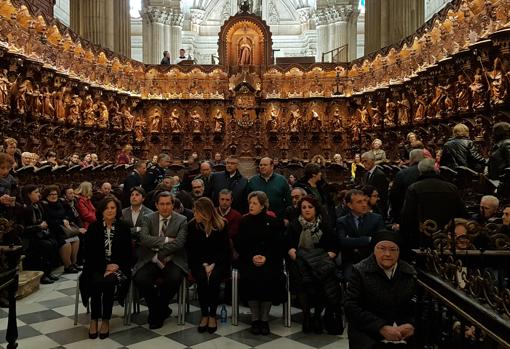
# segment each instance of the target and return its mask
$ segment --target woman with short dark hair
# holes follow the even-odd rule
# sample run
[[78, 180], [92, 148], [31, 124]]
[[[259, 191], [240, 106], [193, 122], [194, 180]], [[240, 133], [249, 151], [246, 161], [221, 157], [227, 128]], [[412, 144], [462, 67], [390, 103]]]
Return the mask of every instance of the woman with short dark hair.
[[[117, 289], [117, 299], [122, 302], [128, 290], [131, 274], [131, 238], [129, 226], [120, 219], [121, 213], [120, 203], [114, 196], [106, 196], [98, 205], [97, 220], [89, 226], [85, 240], [85, 261], [80, 281], [80, 289], [84, 303], [88, 302], [88, 297], [91, 297], [91, 320], [89, 330], [89, 337], [94, 340], [99, 334], [100, 340], [109, 337], [109, 321], [111, 317], [115, 293]], [[98, 330], [98, 321], [101, 317], [102, 321]]]
[[268, 322], [271, 304], [282, 302], [285, 290], [284, 279], [282, 271], [283, 251], [282, 231], [283, 225], [267, 214], [269, 203], [267, 195], [261, 191], [255, 191], [248, 194], [249, 213], [242, 217], [239, 228], [239, 232], [234, 241], [236, 250], [239, 254], [239, 261], [241, 296], [248, 301], [251, 310], [252, 322], [251, 333], [268, 335], [270, 331]]

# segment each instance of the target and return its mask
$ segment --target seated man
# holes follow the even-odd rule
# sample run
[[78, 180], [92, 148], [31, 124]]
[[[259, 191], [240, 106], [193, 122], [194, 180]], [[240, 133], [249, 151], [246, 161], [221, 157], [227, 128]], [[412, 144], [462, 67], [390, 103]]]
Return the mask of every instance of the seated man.
[[399, 260], [399, 249], [400, 241], [397, 233], [389, 231], [381, 231], [373, 237], [373, 253], [368, 257], [353, 267], [353, 273], [347, 288], [345, 304], [345, 313], [349, 323], [348, 334], [350, 348], [405, 348], [407, 343], [411, 342], [414, 332], [414, 311], [415, 307], [412, 300], [416, 293], [416, 271], [410, 264]]
[[342, 267], [345, 279], [349, 279], [351, 271], [352, 264], [357, 263], [370, 255], [370, 243], [373, 236], [380, 230], [384, 229], [384, 222], [382, 216], [376, 213], [369, 212], [368, 197], [360, 190], [353, 189], [347, 192], [345, 200], [350, 212], [337, 220], [336, 227], [337, 235], [340, 240], [340, 246], [342, 250]]
[[497, 217], [497, 213], [499, 206], [499, 201], [497, 197], [490, 195], [486, 195], [481, 198], [480, 205], [480, 213], [473, 217], [474, 220], [481, 224], [493, 223], [500, 222], [499, 217]]
[[132, 238], [138, 240], [139, 234], [140, 233], [143, 220], [143, 217], [153, 212], [152, 210], [143, 205], [144, 200], [146, 195], [145, 190], [140, 186], [131, 188], [130, 201], [130, 206], [123, 209], [122, 212], [122, 220], [128, 224], [130, 228]]
[[151, 329], [161, 328], [165, 319], [171, 314], [171, 310], [168, 306], [170, 301], [177, 292], [182, 279], [188, 273], [187, 258], [184, 247], [187, 233], [187, 218], [173, 211], [174, 196], [169, 192], [163, 191], [157, 195], [156, 200], [157, 211], [144, 217], [140, 236], [141, 248], [139, 257], [133, 271], [135, 283], [146, 300], [149, 311], [148, 323]]

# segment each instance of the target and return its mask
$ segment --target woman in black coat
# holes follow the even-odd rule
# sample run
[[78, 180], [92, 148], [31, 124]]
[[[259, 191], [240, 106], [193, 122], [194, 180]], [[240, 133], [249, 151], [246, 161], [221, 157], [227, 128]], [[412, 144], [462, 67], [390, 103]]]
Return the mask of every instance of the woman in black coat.
[[198, 297], [201, 309], [202, 317], [198, 328], [198, 332], [202, 333], [206, 331], [213, 334], [217, 328], [217, 323], [216, 314], [219, 301], [220, 287], [222, 281], [229, 272], [229, 263], [230, 251], [229, 238], [227, 233], [226, 222], [216, 211], [212, 202], [209, 198], [203, 197], [194, 202], [194, 218], [188, 224], [188, 232], [186, 244], [186, 249], [188, 257], [188, 262], [191, 272], [197, 283], [198, 293]]
[[[297, 294], [302, 308], [304, 317], [303, 324], [303, 332], [307, 333], [313, 328], [310, 314], [310, 308], [314, 307], [313, 329], [318, 333], [322, 333], [321, 313], [327, 304], [340, 303], [340, 293], [339, 284], [335, 274], [336, 266], [334, 262], [339, 250], [339, 243], [335, 233], [321, 211], [320, 203], [313, 197], [307, 196], [300, 200], [298, 204], [300, 215], [288, 224], [286, 235], [287, 249], [290, 260], [289, 265], [290, 280], [292, 292]], [[323, 258], [330, 266], [328, 274], [321, 276], [320, 280], [316, 277], [316, 272], [306, 259], [306, 252], [311, 253], [315, 256]], [[326, 277], [330, 279], [331, 285], [335, 288], [332, 302], [328, 302], [326, 288], [328, 284], [325, 283]], [[327, 264], [321, 259], [321, 265]]]
[[[89, 336], [92, 340], [99, 335], [102, 340], [109, 336], [109, 321], [111, 317], [115, 292], [117, 288], [118, 300], [123, 299], [128, 289], [131, 275], [131, 238], [129, 226], [120, 219], [121, 211], [120, 202], [112, 196], [107, 196], [99, 203], [97, 213], [97, 220], [89, 226], [85, 241], [85, 261], [80, 281], [82, 299], [91, 298], [91, 320], [89, 330]], [[100, 330], [98, 331], [98, 318], [102, 319]]]
[[271, 304], [281, 302], [285, 292], [284, 277], [282, 271], [283, 251], [282, 226], [266, 213], [269, 206], [269, 201], [266, 194], [261, 191], [255, 191], [250, 193], [248, 197], [249, 213], [242, 217], [239, 228], [239, 232], [234, 242], [236, 250], [239, 254], [239, 265], [241, 285], [241, 296], [248, 301], [252, 315], [252, 333], [266, 335], [270, 332], [268, 323]]
[[59, 278], [51, 274], [53, 264], [57, 258], [58, 245], [57, 240], [50, 232], [46, 218], [46, 214], [43, 206], [40, 202], [41, 197], [39, 188], [36, 185], [30, 184], [24, 186], [22, 190], [22, 204], [18, 208], [18, 215], [20, 222], [24, 227], [23, 234], [23, 244], [27, 254], [26, 264], [25, 267], [45, 272], [41, 280], [41, 284], [51, 284]]
[[[78, 227], [79, 220], [76, 219], [71, 209], [64, 200], [59, 199], [60, 189], [57, 185], [49, 185], [44, 190], [43, 195], [45, 200], [44, 203], [49, 229], [56, 238], [59, 246], [59, 252], [64, 268], [64, 273], [77, 273], [81, 268], [77, 266], [77, 255], [79, 250], [80, 242], [78, 235], [85, 233], [86, 229]], [[77, 235], [73, 236], [67, 236], [64, 232], [63, 226], [71, 229], [71, 225], [77, 231]]]

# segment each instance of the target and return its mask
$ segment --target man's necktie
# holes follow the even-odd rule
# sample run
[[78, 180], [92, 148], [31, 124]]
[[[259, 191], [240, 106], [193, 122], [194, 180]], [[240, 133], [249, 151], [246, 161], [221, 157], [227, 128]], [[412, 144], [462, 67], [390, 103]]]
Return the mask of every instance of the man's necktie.
[[162, 220], [163, 222], [159, 236], [165, 236], [166, 234], [166, 230], [168, 223], [168, 219], [164, 219]]
[[357, 229], [359, 230], [362, 224], [362, 217], [358, 217], [356, 218], [357, 222]]

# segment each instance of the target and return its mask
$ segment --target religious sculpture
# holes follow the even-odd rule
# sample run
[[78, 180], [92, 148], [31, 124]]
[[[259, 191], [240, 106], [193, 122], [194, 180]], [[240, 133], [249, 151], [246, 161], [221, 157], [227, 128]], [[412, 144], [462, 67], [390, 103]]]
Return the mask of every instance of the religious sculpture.
[[66, 106], [65, 101], [66, 87], [62, 86], [60, 90], [56, 92], [55, 93], [55, 114], [57, 123], [62, 124], [64, 124], [66, 120]]
[[159, 108], [155, 107], [157, 108], [153, 108], [149, 116], [149, 132], [152, 133], [159, 133], [161, 130], [161, 114]]
[[410, 122], [409, 118], [411, 107], [411, 105], [409, 100], [405, 94], [406, 93], [402, 93], [402, 99], [396, 103], [398, 103], [398, 123], [401, 125], [406, 125]]
[[79, 124], [80, 118], [81, 99], [78, 95], [74, 95], [72, 99], [71, 105], [70, 105], [68, 114], [67, 119], [68, 124], [72, 125], [74, 126]]
[[361, 104], [357, 109], [357, 113], [359, 117], [359, 121], [358, 123], [361, 127], [364, 130], [368, 129], [370, 125], [369, 122], [369, 113], [367, 107], [368, 106]]
[[420, 94], [415, 90], [414, 93], [414, 106], [415, 112], [414, 121], [417, 122], [421, 122], [426, 116], [427, 108], [427, 104], [424, 96]]
[[279, 110], [273, 105], [271, 110], [269, 119], [267, 125], [267, 130], [270, 132], [277, 132], [278, 126], [278, 118]]
[[369, 115], [371, 115], [371, 123], [374, 129], [381, 125], [382, 114], [380, 109], [376, 102], [374, 107], [373, 103], [375, 102], [369, 101], [368, 103]]
[[395, 122], [396, 104], [389, 99], [391, 98], [387, 98], [386, 101], [386, 110], [384, 114], [384, 123], [385, 127], [393, 127], [395, 126]]
[[126, 105], [124, 105], [121, 109], [122, 118], [122, 122], [124, 131], [128, 131], [128, 132], [132, 130], [134, 126], [135, 117], [131, 114], [130, 107]]
[[[54, 116], [55, 110], [52, 100], [53, 99], [53, 95], [49, 90], [49, 89], [46, 85], [43, 89], [43, 118], [49, 121], [51, 121], [52, 120]], [[22, 102], [25, 104], [26, 102], [27, 101]]]
[[91, 127], [95, 125], [95, 115], [96, 107], [92, 99], [91, 95], [87, 95], [85, 98], [85, 102], [83, 116], [84, 122], [83, 120], [83, 125], [87, 127]]
[[217, 109], [216, 113], [214, 117], [214, 133], [222, 133], [224, 128], [224, 123], [225, 123], [220, 109]]
[[146, 123], [143, 117], [141, 116], [139, 116], [136, 120], [134, 124], [134, 126], [135, 138], [136, 142], [143, 142], [145, 137], [144, 136], [143, 131], [146, 126]]
[[480, 109], [484, 108], [485, 104], [485, 89], [484, 85], [482, 81], [482, 75], [481, 70], [479, 67], [476, 72], [474, 77], [474, 81], [469, 86], [471, 92], [472, 102], [472, 109]]
[[300, 124], [302, 116], [301, 115], [299, 109], [297, 109], [292, 111], [291, 111], [290, 115], [289, 126], [289, 131], [293, 133], [299, 132]]
[[457, 101], [458, 111], [463, 112], [468, 111], [469, 109], [469, 88], [466, 80], [464, 74], [459, 74], [458, 77], [456, 84], [456, 97]]
[[310, 122], [310, 129], [313, 131], [317, 132], [321, 130], [322, 126], [322, 122], [319, 115], [315, 110], [316, 109], [312, 109], [312, 114]]
[[341, 116], [339, 107], [335, 107], [335, 111], [334, 109], [332, 124], [331, 125], [333, 132], [339, 133], [344, 132], [344, 129], [342, 123], [342, 116]]
[[201, 133], [202, 131], [202, 118], [196, 109], [194, 110], [193, 110], [190, 116], [191, 121], [192, 131], [194, 133]]
[[487, 73], [488, 78], [490, 83], [490, 96], [491, 104], [496, 106], [504, 103], [507, 98], [508, 92], [508, 81], [503, 70], [503, 65], [501, 60], [498, 56], [494, 61], [493, 66], [493, 70]]
[[115, 100], [111, 105], [110, 113], [111, 117], [111, 124], [113, 129], [116, 130], [122, 130], [122, 113], [120, 112], [118, 103]]
[[98, 127], [101, 128], [108, 128], [109, 122], [109, 112], [107, 107], [105, 103], [101, 101], [98, 108], [99, 110], [99, 116], [97, 122]]
[[0, 73], [0, 109], [7, 110], [10, 108], [10, 93], [9, 93], [11, 85], [10, 81], [8, 80], [7, 73], [7, 69], [3, 69]]
[[252, 49], [249, 38], [245, 36], [240, 40], [239, 47], [239, 54], [238, 65], [251, 65], [252, 63]]
[[31, 103], [32, 119], [37, 121], [42, 114], [43, 108], [43, 96], [40, 90], [39, 91], [39, 87], [36, 83], [36, 85], [34, 85], [34, 89], [27, 94], [30, 96]]
[[174, 108], [171, 114], [170, 119], [170, 129], [172, 133], [180, 133], [182, 129], [182, 127], [180, 121], [180, 116], [178, 110], [175, 108]]

